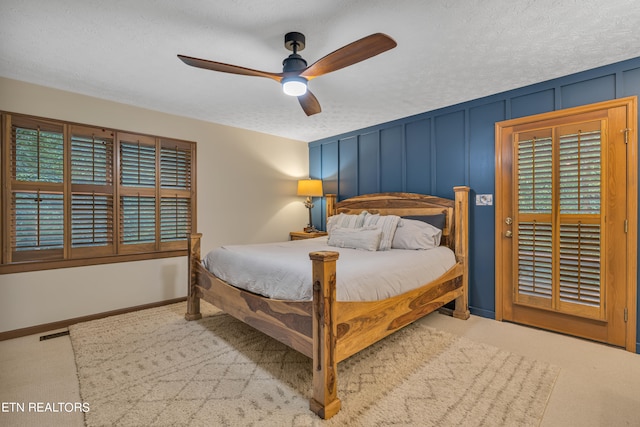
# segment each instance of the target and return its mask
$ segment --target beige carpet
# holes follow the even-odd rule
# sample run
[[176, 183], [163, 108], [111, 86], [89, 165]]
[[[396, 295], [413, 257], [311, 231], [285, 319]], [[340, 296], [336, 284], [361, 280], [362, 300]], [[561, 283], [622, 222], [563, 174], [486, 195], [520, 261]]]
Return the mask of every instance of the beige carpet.
[[182, 303], [108, 318], [76, 325], [70, 328], [83, 402], [89, 402], [90, 411], [85, 414], [85, 425], [178, 426], [385, 426], [389, 425], [444, 426], [538, 426], [559, 370], [551, 366], [427, 327], [418, 322], [339, 364], [338, 390], [343, 409], [329, 421], [322, 421], [307, 409], [311, 386], [311, 360], [208, 305], [203, 302], [203, 320], [187, 323], [183, 317], [186, 306]]

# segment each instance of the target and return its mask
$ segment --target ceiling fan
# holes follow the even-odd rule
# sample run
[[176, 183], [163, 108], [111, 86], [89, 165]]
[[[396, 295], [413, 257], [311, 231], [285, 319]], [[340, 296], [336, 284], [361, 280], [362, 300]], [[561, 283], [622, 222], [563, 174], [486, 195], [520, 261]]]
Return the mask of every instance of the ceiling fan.
[[298, 53], [305, 48], [305, 36], [298, 32], [288, 32], [284, 38], [285, 48], [293, 52], [283, 62], [283, 69], [281, 73], [266, 72], [228, 64], [181, 55], [177, 56], [187, 65], [210, 70], [228, 73], [269, 78], [281, 83], [285, 94], [297, 97], [302, 108], [308, 116], [321, 112], [321, 108], [317, 99], [307, 88], [308, 81], [320, 76], [357, 63], [394, 48], [397, 44], [393, 39], [383, 33], [376, 33], [365, 37], [340, 48], [318, 60], [310, 66]]

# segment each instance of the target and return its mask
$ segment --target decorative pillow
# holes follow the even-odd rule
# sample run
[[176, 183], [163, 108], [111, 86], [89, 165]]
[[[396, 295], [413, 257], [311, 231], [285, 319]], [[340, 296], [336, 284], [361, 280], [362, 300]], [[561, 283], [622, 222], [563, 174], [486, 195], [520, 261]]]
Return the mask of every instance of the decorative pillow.
[[328, 238], [328, 245], [337, 247], [358, 249], [370, 251], [377, 251], [382, 235], [381, 230], [376, 228], [344, 228], [338, 227], [333, 229]]
[[428, 223], [417, 220], [402, 218], [399, 223], [392, 241], [392, 248], [399, 249], [421, 250], [426, 249], [431, 249], [439, 246], [442, 233], [440, 229]]
[[366, 210], [357, 215], [354, 215], [341, 213], [337, 215], [330, 216], [327, 220], [327, 232], [330, 233], [332, 229], [337, 227], [342, 228], [359, 228], [363, 226], [365, 218], [368, 214]]
[[382, 216], [378, 214], [372, 215], [371, 214], [366, 216], [364, 223], [364, 227], [373, 227], [382, 230], [382, 238], [378, 250], [383, 251], [391, 249], [393, 239], [400, 217], [395, 215], [384, 215]]
[[403, 216], [402, 218], [421, 221], [430, 224], [439, 229], [442, 230], [445, 228], [446, 222], [446, 216], [443, 212], [443, 214], [430, 215], [416, 216]]

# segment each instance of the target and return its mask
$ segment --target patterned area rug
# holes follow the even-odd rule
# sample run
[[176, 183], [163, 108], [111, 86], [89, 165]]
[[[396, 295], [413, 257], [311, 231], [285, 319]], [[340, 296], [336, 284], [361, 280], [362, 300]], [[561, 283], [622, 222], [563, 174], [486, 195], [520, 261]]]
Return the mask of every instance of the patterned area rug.
[[185, 302], [79, 324], [70, 328], [78, 372], [82, 401], [90, 403], [90, 411], [84, 415], [86, 426], [377, 426], [398, 425], [411, 426], [538, 426], [559, 370], [554, 367], [424, 326], [417, 322], [339, 364], [338, 392], [342, 402], [342, 410], [329, 421], [320, 420], [308, 408], [308, 399], [311, 394], [311, 360], [203, 302], [203, 320], [190, 322], [184, 320]]

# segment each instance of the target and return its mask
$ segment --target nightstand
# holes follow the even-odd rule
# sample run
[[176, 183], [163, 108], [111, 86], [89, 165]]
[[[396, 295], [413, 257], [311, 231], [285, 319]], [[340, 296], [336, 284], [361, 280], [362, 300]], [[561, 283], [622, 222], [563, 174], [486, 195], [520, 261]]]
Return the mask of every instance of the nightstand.
[[308, 233], [303, 231], [293, 231], [291, 232], [290, 233], [290, 240], [298, 240], [314, 238], [325, 236], [327, 236], [327, 232], [321, 231]]

